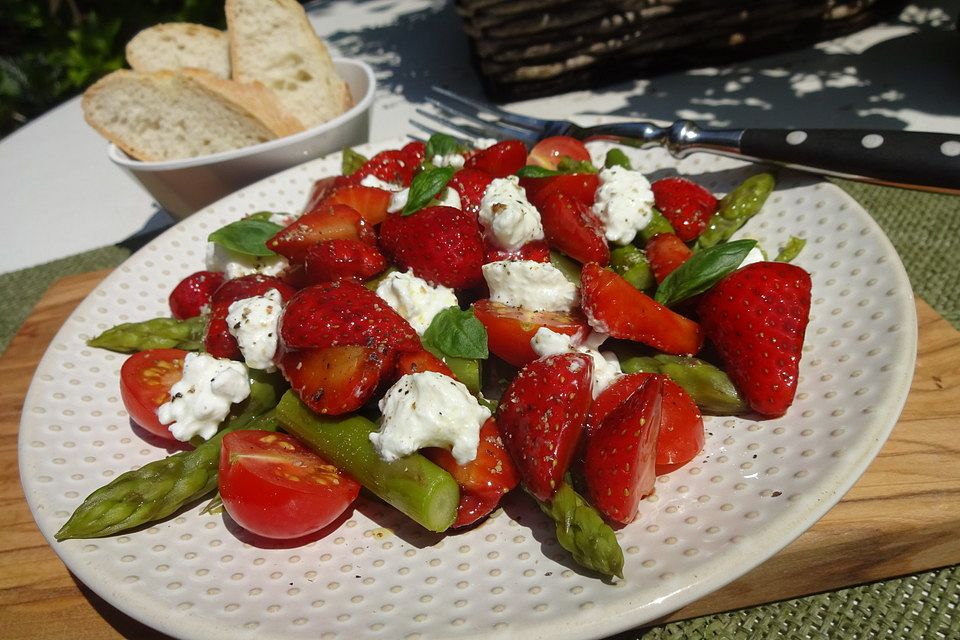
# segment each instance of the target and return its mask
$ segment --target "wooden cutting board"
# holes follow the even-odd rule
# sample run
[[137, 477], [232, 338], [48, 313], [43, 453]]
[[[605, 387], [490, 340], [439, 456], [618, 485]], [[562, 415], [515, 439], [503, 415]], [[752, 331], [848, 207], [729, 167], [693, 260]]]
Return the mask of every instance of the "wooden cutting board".
[[[960, 334], [923, 301], [918, 301], [919, 349], [916, 372], [904, 411], [890, 438], [872, 465], [844, 499], [813, 527], [771, 559], [723, 589], [663, 619], [676, 620], [788, 598], [960, 563], [960, 452], [955, 443], [960, 414]], [[22, 401], [35, 368], [47, 345], [68, 314], [108, 272], [102, 271], [61, 279], [47, 291], [0, 360], [0, 513], [0, 628], [6, 638], [153, 638], [161, 636], [114, 609], [74, 579], [41, 536], [26, 505], [19, 482], [16, 447]]]

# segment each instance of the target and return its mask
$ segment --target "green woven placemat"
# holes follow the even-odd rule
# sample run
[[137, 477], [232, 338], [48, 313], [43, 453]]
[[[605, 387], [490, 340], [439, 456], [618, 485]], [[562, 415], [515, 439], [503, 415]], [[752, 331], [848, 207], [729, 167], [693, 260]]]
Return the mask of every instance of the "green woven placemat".
[[[616, 636], [616, 640], [719, 639], [780, 638], [802, 640], [845, 638], [960, 638], [960, 566], [937, 570], [812, 596], [805, 597], [628, 632]], [[842, 181], [836, 181], [873, 215], [896, 247], [906, 267], [915, 292], [928, 302], [955, 327], [960, 329], [960, 268], [955, 254], [960, 244], [960, 197], [915, 192]], [[49, 285], [60, 277], [118, 265], [130, 254], [130, 248], [108, 247], [31, 268], [0, 275], [0, 351], [4, 348]]]

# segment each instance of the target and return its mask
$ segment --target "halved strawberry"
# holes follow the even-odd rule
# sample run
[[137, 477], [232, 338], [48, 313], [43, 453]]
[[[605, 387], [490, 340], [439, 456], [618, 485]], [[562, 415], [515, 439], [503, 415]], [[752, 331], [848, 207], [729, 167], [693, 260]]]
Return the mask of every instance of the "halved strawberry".
[[484, 326], [487, 332], [488, 350], [515, 367], [521, 367], [538, 358], [531, 345], [531, 341], [538, 329], [545, 327], [557, 333], [573, 336], [578, 340], [586, 336], [591, 331], [585, 317], [579, 314], [547, 311], [531, 311], [506, 305], [481, 298], [472, 305], [475, 316]]
[[224, 280], [224, 274], [220, 272], [200, 271], [192, 274], [181, 280], [169, 295], [168, 301], [173, 318], [184, 319], [199, 316], [202, 312], [204, 306], [210, 304], [213, 294], [222, 284]]
[[655, 181], [651, 186], [655, 200], [655, 205], [669, 221], [676, 233], [684, 243], [696, 239], [706, 227], [709, 219], [718, 209], [718, 200], [703, 187], [687, 179], [679, 177], [672, 177]]
[[350, 183], [346, 177], [338, 175], [321, 178], [315, 181], [311, 189], [306, 205], [301, 212], [305, 213], [315, 208], [322, 200], [339, 188]]
[[461, 203], [461, 208], [475, 216], [479, 216], [480, 204], [485, 191], [494, 178], [492, 175], [478, 169], [465, 168], [456, 172], [447, 185], [458, 193]]
[[365, 177], [369, 175], [384, 181], [405, 186], [409, 186], [420, 162], [415, 162], [415, 158], [399, 150], [386, 150], [375, 155], [365, 163], [355, 172], [349, 176], [351, 182], [358, 183]]
[[318, 207], [305, 214], [275, 235], [266, 243], [268, 248], [285, 257], [292, 262], [298, 263], [303, 261], [309, 248], [323, 241], [344, 238], [364, 241], [370, 243], [375, 243], [375, 235], [372, 229], [355, 209], [341, 204], [322, 205]]
[[[705, 441], [704, 426], [700, 410], [686, 391], [670, 378], [664, 377], [662, 395], [662, 422], [656, 444], [656, 475], [662, 475], [683, 466], [699, 453]], [[634, 373], [620, 376], [594, 400], [587, 417], [586, 427], [587, 439], [595, 434], [605, 419], [622, 404], [655, 373]]]
[[581, 290], [582, 306], [591, 327], [597, 331], [619, 338], [640, 342], [667, 353], [676, 354], [694, 354], [701, 348], [703, 339], [702, 331], [697, 323], [670, 310], [635, 288], [619, 275], [594, 263], [587, 263], [581, 271]]
[[348, 184], [331, 192], [318, 204], [318, 208], [327, 205], [346, 205], [358, 212], [365, 222], [369, 225], [376, 225], [383, 221], [388, 215], [388, 210], [391, 200], [391, 192], [375, 187], [369, 187], [358, 184]]
[[550, 261], [550, 246], [543, 240], [534, 240], [523, 245], [518, 249], [514, 251], [509, 251], [495, 247], [485, 236], [484, 241], [484, 262], [487, 263], [505, 260], [522, 260], [546, 263]]
[[425, 158], [426, 150], [426, 145], [424, 142], [415, 140], [408, 143], [401, 148], [400, 152], [407, 160], [408, 164], [418, 167], [422, 163]]
[[728, 374], [754, 411], [767, 416], [780, 416], [789, 408], [795, 396], [804, 335], [808, 323], [811, 300], [811, 277], [800, 267], [788, 263], [761, 262], [749, 265], [728, 275], [703, 295], [698, 305], [699, 315], [706, 335], [716, 348]]
[[307, 284], [314, 284], [352, 278], [362, 281], [371, 278], [384, 270], [387, 266], [387, 261], [375, 246], [353, 239], [335, 239], [321, 242], [307, 250], [305, 258], [305, 276]]
[[608, 264], [610, 257], [610, 251], [605, 238], [602, 223], [592, 211], [590, 207], [576, 199], [561, 192], [555, 191], [542, 199], [539, 208], [545, 237], [550, 246], [582, 263], [593, 262], [603, 265]]
[[226, 281], [212, 294], [210, 306], [211, 310], [204, 338], [204, 346], [207, 352], [215, 357], [242, 360], [242, 355], [236, 340], [229, 331], [226, 320], [230, 304], [239, 300], [264, 294], [271, 289], [277, 289], [284, 301], [290, 299], [295, 293], [294, 289], [277, 277], [254, 274]]
[[524, 188], [528, 200], [540, 209], [545, 198], [553, 193], [562, 193], [573, 198], [587, 206], [592, 206], [599, 183], [599, 175], [594, 173], [572, 173], [539, 178], [527, 177], [520, 177], [520, 185]]
[[456, 520], [452, 526], [461, 527], [470, 525], [492, 512], [499, 503], [501, 496], [513, 489], [518, 483], [517, 472], [508, 453], [505, 449], [495, 419], [491, 417], [481, 426], [479, 443], [476, 459], [463, 465], [457, 463], [450, 451], [440, 448], [428, 448], [423, 450], [424, 456], [451, 473], [460, 486], [461, 490], [460, 503]]
[[645, 247], [645, 251], [657, 283], [661, 283], [666, 277], [678, 267], [692, 257], [693, 253], [677, 234], [663, 233], [656, 235], [648, 241]]
[[592, 358], [581, 353], [564, 353], [533, 361], [524, 367], [506, 389], [497, 410], [497, 420], [503, 441], [515, 464], [522, 483], [539, 500], [548, 500], [553, 496], [569, 466], [577, 447], [591, 399]]
[[356, 410], [372, 397], [384, 373], [392, 368], [394, 352], [390, 349], [355, 346], [333, 346], [324, 348], [285, 352], [279, 359], [279, 368], [293, 390], [309, 408], [318, 413], [337, 415]]
[[506, 140], [497, 143], [485, 149], [478, 151], [466, 160], [464, 167], [483, 171], [496, 178], [502, 178], [514, 174], [526, 164], [527, 150], [524, 144], [518, 140]]
[[475, 216], [459, 209], [443, 206], [428, 206], [409, 216], [394, 215], [380, 225], [380, 245], [385, 254], [402, 269], [412, 269], [417, 276], [435, 284], [439, 284], [456, 289], [468, 288], [480, 284], [483, 280], [481, 269], [484, 259], [482, 238], [479, 225]]
[[662, 423], [662, 376], [652, 375], [621, 404], [607, 415], [599, 427], [587, 440], [584, 461], [584, 475], [592, 504], [610, 520], [625, 524], [635, 519], [640, 500], [653, 491], [655, 479], [656, 442]]
[[290, 350], [336, 346], [359, 346], [374, 347], [382, 345], [402, 351], [417, 351], [422, 348], [417, 334], [407, 321], [393, 310], [376, 293], [353, 281], [341, 280], [308, 287], [297, 292], [286, 305], [280, 321], [280, 335], [283, 346]]

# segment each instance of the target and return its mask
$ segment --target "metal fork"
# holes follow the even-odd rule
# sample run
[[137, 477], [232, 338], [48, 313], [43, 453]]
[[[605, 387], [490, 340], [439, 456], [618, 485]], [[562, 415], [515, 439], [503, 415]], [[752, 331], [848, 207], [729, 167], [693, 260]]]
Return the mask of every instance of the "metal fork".
[[[649, 122], [621, 122], [582, 127], [568, 121], [542, 119], [518, 114], [464, 97], [440, 87], [432, 87], [434, 94], [426, 99], [439, 113], [418, 109], [421, 116], [473, 138], [516, 138], [531, 146], [545, 137], [564, 135], [583, 140], [603, 139], [638, 148], [662, 146], [678, 159], [694, 152], [705, 152], [770, 163], [819, 174], [922, 190], [960, 194], [960, 134], [866, 129], [705, 129], [688, 120], [679, 120], [665, 127]], [[415, 125], [431, 134], [437, 129], [414, 121]]]

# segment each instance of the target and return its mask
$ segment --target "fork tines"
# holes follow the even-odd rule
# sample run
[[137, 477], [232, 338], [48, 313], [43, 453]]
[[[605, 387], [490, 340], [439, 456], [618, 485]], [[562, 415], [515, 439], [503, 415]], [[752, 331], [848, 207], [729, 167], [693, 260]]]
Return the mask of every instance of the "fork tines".
[[[427, 96], [426, 101], [437, 110], [438, 114], [422, 109], [416, 110], [419, 115], [443, 126], [466, 135], [473, 139], [482, 138], [517, 138], [531, 145], [539, 140], [542, 128], [541, 120], [508, 112], [494, 105], [482, 103], [459, 95], [442, 88], [435, 86], [431, 88], [435, 95]], [[411, 121], [415, 126], [429, 133], [438, 132], [434, 128], [416, 121]]]

